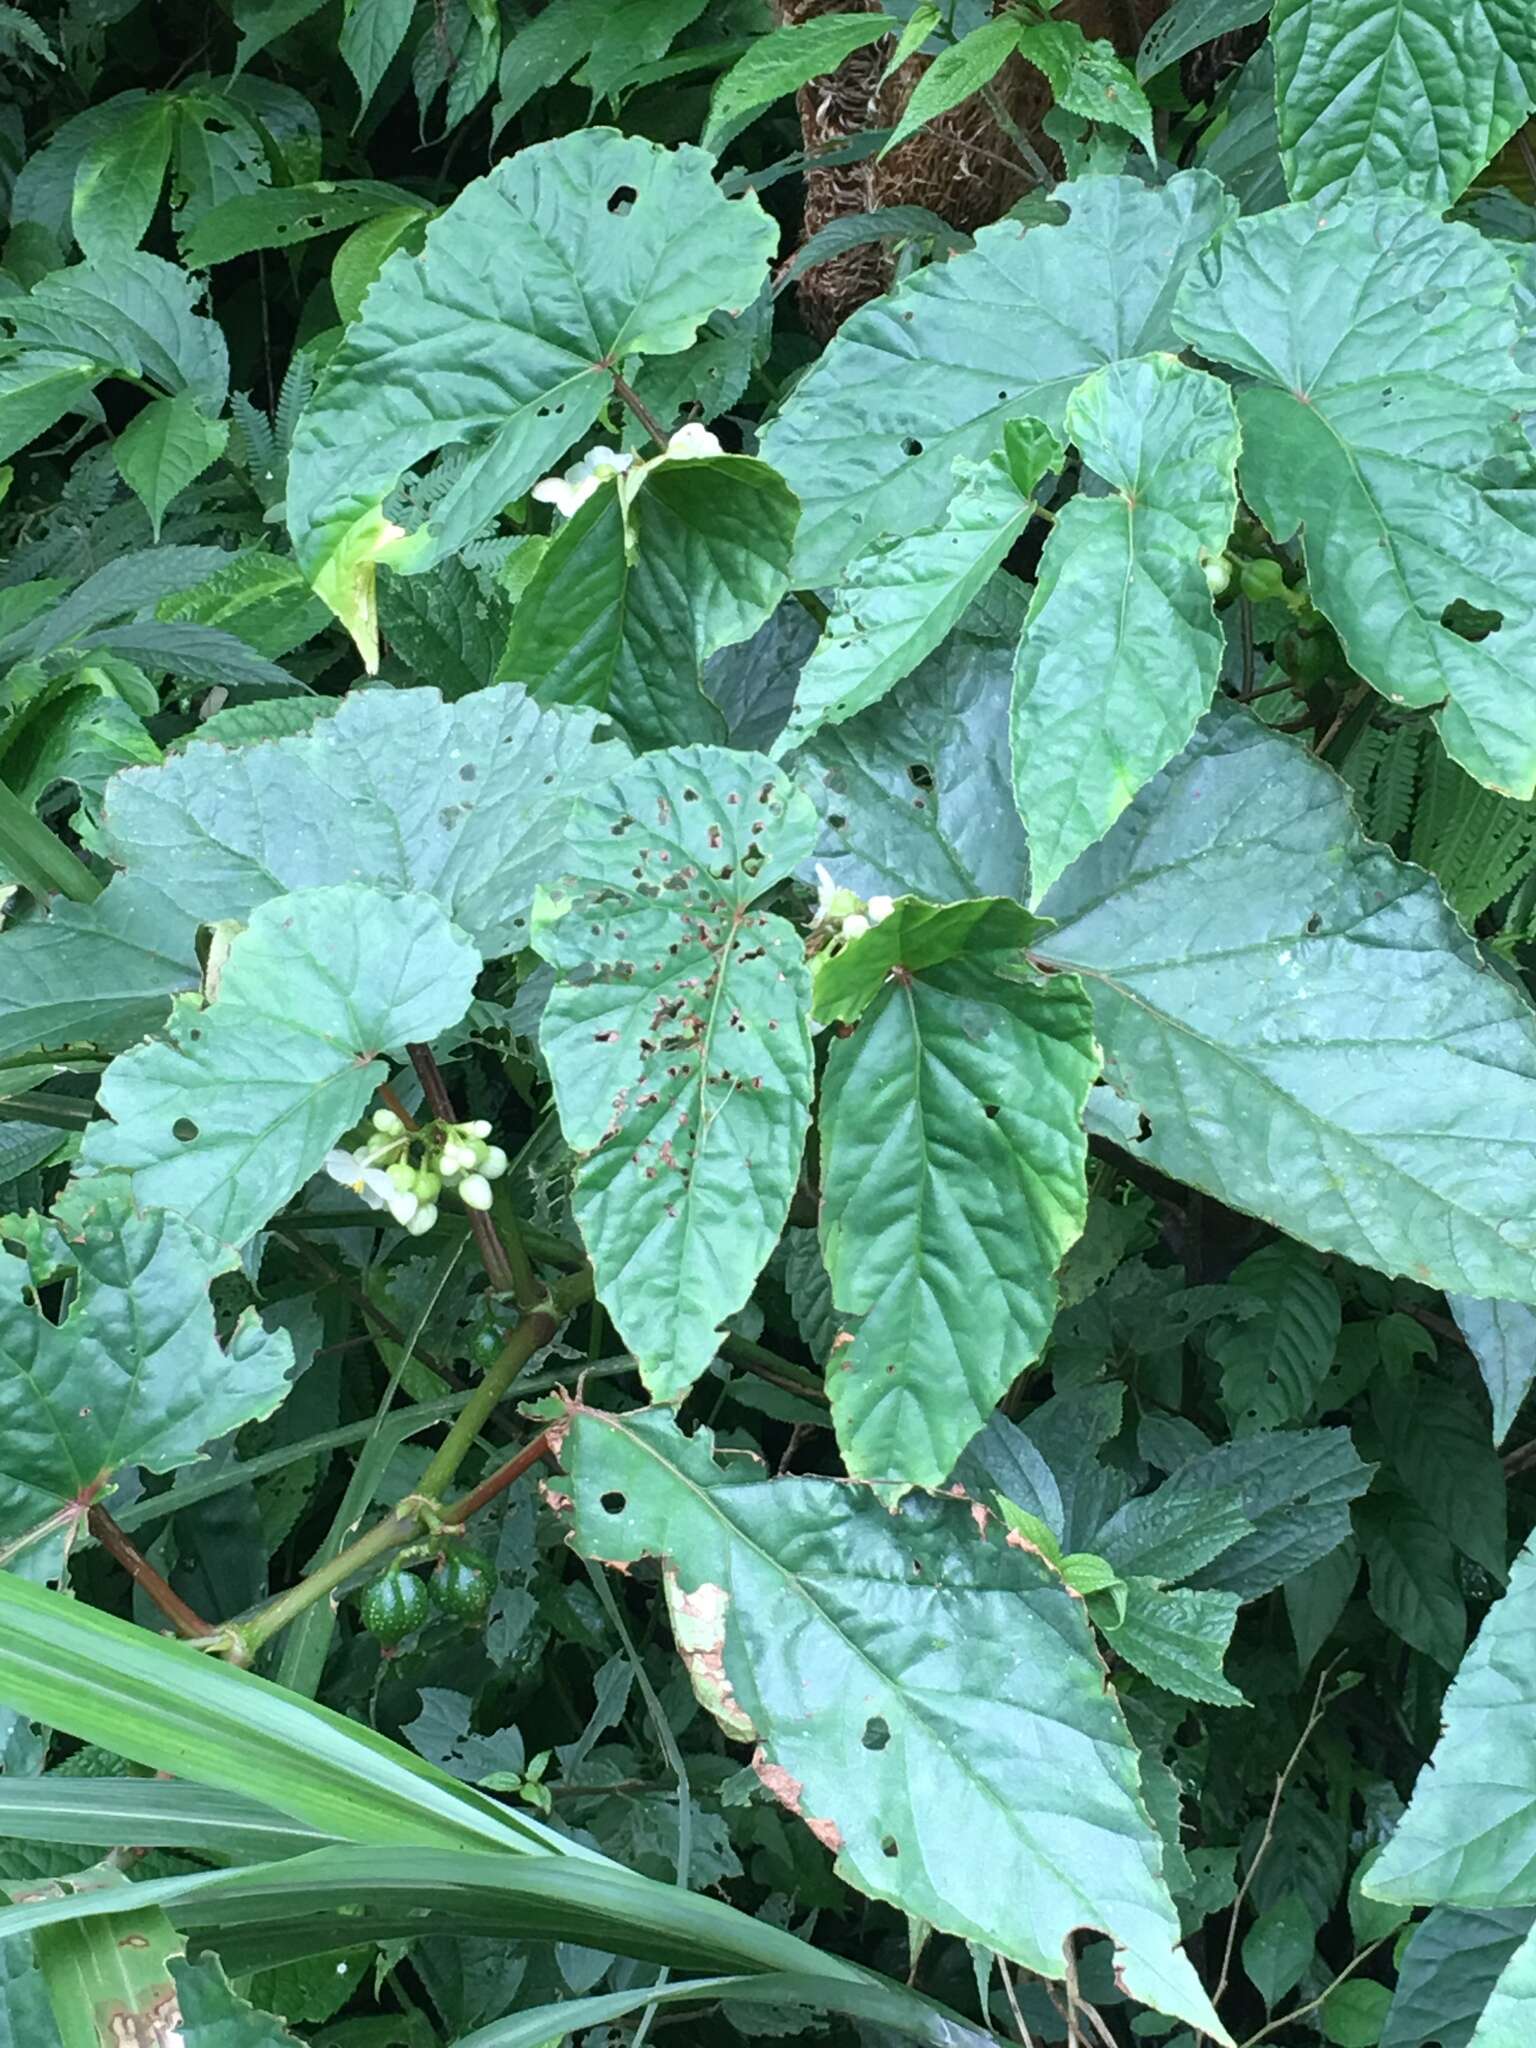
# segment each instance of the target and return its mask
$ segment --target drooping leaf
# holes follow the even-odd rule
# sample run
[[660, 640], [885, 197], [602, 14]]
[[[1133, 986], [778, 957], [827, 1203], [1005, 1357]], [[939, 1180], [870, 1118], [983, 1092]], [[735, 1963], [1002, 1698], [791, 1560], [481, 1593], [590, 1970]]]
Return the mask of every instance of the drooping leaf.
[[890, 697], [843, 726], [825, 727], [794, 757], [793, 770], [817, 806], [823, 824], [815, 855], [839, 883], [861, 896], [912, 893], [942, 904], [974, 896], [1026, 896], [1029, 852], [1008, 785], [1008, 710], [1014, 648], [1024, 612], [1018, 584], [999, 575], [941, 645]]
[[798, 1170], [810, 1103], [809, 980], [798, 935], [781, 919], [753, 906], [810, 851], [815, 819], [809, 801], [760, 757], [696, 747], [650, 755], [573, 811], [567, 837], [568, 877], [535, 914], [534, 945], [558, 974], [539, 1032], [566, 1138], [579, 1157], [573, 1209], [593, 1263], [598, 1294], [657, 1398], [673, 1398], [691, 1385], [717, 1350], [719, 1323], [744, 1303], [783, 1226]]
[[415, 14], [416, 0], [351, 0], [343, 19], [337, 41], [337, 49], [358, 87], [360, 121], [403, 42]]
[[1489, 1613], [1445, 1700], [1440, 1741], [1416, 1783], [1410, 1806], [1363, 1887], [1369, 1896], [1399, 1903], [1502, 1909], [1536, 1904], [1536, 1686], [1531, 1649], [1536, 1620], [1536, 1549], [1528, 1545], [1514, 1564], [1507, 1591]]
[[90, 258], [136, 248], [148, 230], [164, 184], [176, 119], [175, 99], [169, 94], [153, 94], [142, 97], [121, 121], [112, 123], [86, 148], [75, 171], [71, 217], [74, 233], [83, 252]]
[[649, 462], [638, 485], [627, 478], [605, 484], [577, 510], [544, 552], [515, 609], [500, 673], [525, 685], [538, 703], [579, 705], [610, 713], [638, 748], [724, 739], [724, 721], [702, 690], [702, 665], [720, 647], [746, 640], [765, 622], [788, 588], [788, 567], [798, 509], [782, 480], [761, 461], [727, 455]]
[[1367, 1589], [1371, 1607], [1387, 1628], [1440, 1665], [1448, 1673], [1456, 1671], [1466, 1642], [1467, 1618], [1450, 1539], [1403, 1489], [1378, 1480], [1367, 1498], [1354, 1509], [1355, 1526], [1368, 1571]]
[[228, 423], [207, 418], [190, 394], [153, 399], [118, 436], [113, 452], [119, 472], [149, 512], [154, 539], [158, 542], [163, 514], [171, 501], [220, 457], [228, 440]]
[[1451, 1311], [1476, 1360], [1493, 1408], [1493, 1443], [1503, 1443], [1536, 1376], [1536, 1311], [1518, 1302], [1481, 1300], [1456, 1293], [1448, 1298]]
[[[1055, 1270], [1086, 1216], [1085, 1146], [1080, 1113], [1097, 1066], [1089, 1002], [1073, 977], [1036, 978], [1024, 964], [1017, 932], [1010, 948], [982, 925], [952, 938], [953, 957], [934, 959], [915, 923], [910, 941], [851, 1035], [833, 1041], [822, 1094], [822, 1246], [837, 1309], [861, 1320], [851, 1341], [835, 1347], [827, 1380], [842, 1457], [853, 1476], [939, 1486], [1007, 1388], [1041, 1350], [1056, 1312]], [[881, 947], [883, 924], [848, 950]], [[891, 921], [902, 934], [911, 922], [900, 905]]]
[[[981, 231], [972, 250], [924, 271], [847, 320], [763, 435], [761, 454], [783, 473], [803, 504], [794, 574], [803, 585], [829, 583], [854, 555], [881, 535], [905, 536], [939, 523], [955, 487], [955, 458], [983, 461], [998, 444], [1004, 420], [1036, 417], [1059, 433], [1069, 393], [1092, 371], [1122, 358], [1176, 345], [1169, 317], [1175, 292], [1191, 259], [1229, 216], [1230, 204], [1214, 181], [1200, 173], [1178, 173], [1158, 191], [1129, 178], [1099, 177], [1056, 187], [1053, 199], [1071, 208], [1066, 225], [1031, 227], [1004, 220]], [[1019, 334], [1030, 334], [1030, 349], [1021, 355]]]
[[527, 917], [537, 881], [551, 874], [575, 792], [620, 766], [622, 746], [593, 741], [590, 715], [535, 708], [520, 690], [503, 685], [446, 706], [435, 690], [367, 691], [350, 694], [333, 717], [300, 736], [241, 748], [217, 777], [197, 747], [153, 769], [119, 776], [109, 787], [105, 819], [109, 847], [141, 889], [150, 875], [190, 921], [244, 920], [269, 896], [358, 880], [388, 891], [429, 893], [489, 959], [526, 945]]
[[1329, 210], [1343, 193], [1387, 191], [1423, 199], [1438, 209], [1453, 201], [1523, 123], [1536, 97], [1536, 28], [1519, 0], [1417, 0], [1388, 9], [1358, 0], [1276, 0], [1271, 35], [1275, 52], [1281, 142], [1290, 196]]
[[[1446, 704], [1435, 719], [1447, 749], [1477, 780], [1522, 799], [1536, 792], [1536, 708], [1527, 681], [1536, 651], [1536, 538], [1520, 530], [1481, 483], [1478, 471], [1509, 438], [1510, 415], [1533, 398], [1515, 356], [1514, 274], [1498, 252], [1470, 227], [1439, 221], [1409, 200], [1380, 197], [1318, 211], [1314, 205], [1285, 208], [1234, 225], [1221, 238], [1219, 264], [1186, 282], [1174, 318], [1201, 351], [1258, 379], [1239, 394], [1243, 491], [1278, 540], [1301, 534], [1312, 600], [1332, 621], [1352, 667], [1393, 702], [1421, 707]], [[1497, 619], [1493, 629], [1470, 636], [1444, 621], [1456, 602]]]
[[[1139, 1157], [1322, 1248], [1445, 1288], [1536, 1302], [1536, 1224], [1525, 1226], [1521, 1178], [1533, 1153], [1522, 1134], [1536, 1127], [1536, 1021], [1521, 994], [1485, 968], [1428, 876], [1360, 838], [1341, 783], [1297, 747], [1233, 708], [1208, 717], [1185, 753], [1144, 790], [1105, 841], [1081, 858], [1045, 903], [1061, 928], [1036, 944], [1037, 954], [1084, 975], [1111, 1079], [1151, 1126], [1133, 1145]], [[1370, 1018], [1371, 1060], [1358, 1057], [1362, 1024]]]
[[296, 432], [290, 457], [287, 514], [297, 556], [321, 594], [354, 630], [367, 619], [373, 563], [385, 543], [382, 501], [408, 470], [442, 448], [463, 448], [468, 459], [425, 523], [390, 557], [396, 567], [421, 568], [455, 550], [507, 502], [553, 465], [614, 397], [610, 371], [632, 356], [677, 353], [716, 307], [750, 304], [761, 287], [777, 231], [754, 198], [728, 203], [712, 185], [712, 160], [696, 148], [670, 150], [607, 130], [589, 129], [519, 152], [467, 187], [428, 231], [422, 257], [392, 256], [321, 380]]
[[1036, 421], [1010, 421], [1003, 424], [1003, 449], [978, 466], [961, 461], [962, 483], [937, 526], [894, 541], [880, 541], [853, 559], [838, 589], [824, 635], [802, 671], [790, 720], [775, 750], [781, 754], [799, 746], [824, 725], [841, 723], [877, 702], [936, 649], [1000, 565], [1034, 512], [1032, 493], [1047, 471], [1060, 466], [1062, 448]]
[[989, 84], [1021, 44], [1021, 25], [1011, 12], [983, 22], [943, 48], [917, 80], [898, 123], [881, 152], [882, 156], [897, 148], [928, 123], [942, 116]]
[[1020, 648], [1012, 712], [1014, 786], [1031, 849], [1032, 900], [1037, 901], [1075, 857], [1102, 836], [1141, 787], [1186, 745], [1213, 693], [1225, 646], [1202, 563], [1225, 547], [1235, 513], [1238, 430], [1230, 392], [1214, 379], [1162, 355], [1114, 364], [1085, 381], [1068, 401], [1065, 430], [1089, 468], [1113, 488], [1106, 496], [1078, 495], [1062, 509], [1046, 545]]
[[201, 214], [181, 242], [184, 259], [191, 268], [206, 269], [257, 250], [286, 248], [412, 206], [418, 213], [426, 211], [406, 189], [372, 180], [327, 181], [276, 187], [264, 187], [231, 197]]
[[92, 1125], [81, 1153], [86, 1167], [131, 1171], [138, 1200], [184, 1215], [218, 1241], [238, 1247], [316, 1171], [340, 1135], [359, 1119], [382, 1075], [374, 1055], [409, 1041], [429, 1042], [464, 1016], [481, 958], [433, 898], [388, 895], [355, 883], [276, 897], [258, 906], [231, 945], [211, 1005], [186, 996], [175, 1005], [164, 1037], [119, 1057], [103, 1076], [99, 1099], [113, 1120]]
[[564, 1452], [575, 1502], [576, 1542], [585, 1555], [619, 1564], [660, 1556], [678, 1648], [699, 1695], [734, 1739], [757, 1742], [758, 1775], [837, 1854], [839, 1873], [861, 1890], [1055, 1978], [1063, 1972], [1062, 1941], [1086, 1919], [1112, 1933], [1122, 1980], [1132, 1995], [1227, 2039], [1177, 1942], [1177, 1920], [1161, 1879], [1161, 1847], [1140, 1800], [1137, 1753], [1104, 1680], [1080, 1605], [1043, 1561], [1005, 1543], [998, 1523], [980, 1532], [966, 1503], [914, 1497], [893, 1518], [867, 1490], [810, 1478], [768, 1483], [748, 1469], [717, 1467], [706, 1433], [687, 1440], [661, 1412], [615, 1416], [582, 1409], [574, 1414]]
[[81, 1186], [64, 1214], [45, 1229], [44, 1241], [77, 1272], [75, 1293], [62, 1323], [51, 1322], [31, 1297], [26, 1263], [0, 1251], [0, 1536], [13, 1537], [74, 1502], [80, 1517], [104, 1483], [124, 1465], [164, 1472], [195, 1459], [205, 1443], [275, 1408], [286, 1393], [294, 1353], [287, 1333], [265, 1331], [249, 1311], [221, 1349], [208, 1296], [210, 1267], [205, 1247], [179, 1218], [154, 1211], [142, 1214], [120, 1190], [95, 1192]]
[[719, 79], [712, 93], [708, 118], [701, 139], [704, 148], [716, 154], [761, 110], [819, 77], [835, 71], [850, 54], [896, 29], [896, 23], [879, 13], [824, 14], [805, 21], [777, 26], [768, 34], [754, 38], [748, 50]]
[[[260, 2011], [233, 1990], [215, 1956], [189, 1962], [183, 1957], [172, 1957], [170, 1968], [177, 1996], [180, 2036], [185, 2048], [301, 2048], [297, 2040], [275, 2016]], [[110, 1923], [109, 1936], [117, 1931], [118, 1921]]]

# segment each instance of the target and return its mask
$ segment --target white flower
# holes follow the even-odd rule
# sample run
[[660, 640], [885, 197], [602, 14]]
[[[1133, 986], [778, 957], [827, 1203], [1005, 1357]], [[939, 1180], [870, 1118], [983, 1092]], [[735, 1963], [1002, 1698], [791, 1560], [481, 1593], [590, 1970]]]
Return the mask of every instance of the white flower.
[[400, 1196], [387, 1173], [371, 1165], [358, 1155], [341, 1148], [328, 1153], [323, 1163], [325, 1172], [332, 1178], [355, 1193], [373, 1209], [389, 1208]]
[[845, 938], [852, 939], [865, 935], [871, 928], [869, 917], [860, 913], [855, 913], [843, 918], [842, 931]]
[[818, 899], [814, 922], [816, 926], [840, 924], [861, 910], [861, 900], [850, 890], [837, 885], [826, 867], [817, 862]]
[[632, 453], [597, 446], [564, 471], [564, 476], [548, 476], [532, 486], [531, 496], [535, 501], [552, 505], [567, 519], [604, 483], [621, 475], [637, 460]]
[[491, 1135], [492, 1125], [488, 1119], [477, 1119], [459, 1127], [470, 1136], [482, 1140], [488, 1139]]
[[468, 1145], [458, 1143], [451, 1138], [444, 1141], [439, 1160], [439, 1171], [445, 1179], [451, 1179], [463, 1172], [472, 1169], [476, 1164], [476, 1156]]
[[867, 906], [868, 917], [871, 924], [880, 924], [893, 914], [894, 906], [893, 899], [887, 895], [878, 895], [869, 899]]
[[391, 1185], [391, 1192], [386, 1205], [393, 1219], [402, 1226], [409, 1226], [421, 1207], [415, 1193], [399, 1189]]
[[474, 1210], [489, 1211], [493, 1202], [493, 1192], [488, 1182], [480, 1173], [468, 1173], [459, 1181], [457, 1190], [466, 1207]]
[[438, 1212], [435, 1204], [428, 1202], [418, 1207], [414, 1215], [406, 1225], [407, 1233], [414, 1237], [424, 1236], [436, 1224]]
[[488, 1180], [493, 1180], [502, 1176], [507, 1171], [509, 1162], [506, 1152], [498, 1146], [489, 1146], [480, 1164], [480, 1172]]
[[665, 452], [666, 457], [672, 459], [717, 456], [725, 452], [716, 436], [699, 423], [690, 422], [673, 433], [669, 438]]

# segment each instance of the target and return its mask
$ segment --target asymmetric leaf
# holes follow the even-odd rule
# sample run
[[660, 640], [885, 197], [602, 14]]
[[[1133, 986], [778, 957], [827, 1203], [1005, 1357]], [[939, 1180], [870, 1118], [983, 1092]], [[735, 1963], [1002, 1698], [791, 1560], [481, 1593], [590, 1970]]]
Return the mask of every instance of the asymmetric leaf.
[[356, 880], [387, 891], [431, 894], [488, 959], [526, 945], [527, 917], [537, 882], [552, 873], [574, 794], [617, 769], [626, 752], [618, 743], [594, 743], [592, 716], [554, 709], [541, 712], [516, 688], [503, 685], [446, 706], [435, 689], [357, 691], [310, 733], [233, 750], [215, 775], [203, 744], [148, 770], [118, 776], [108, 787], [106, 824], [109, 849], [142, 889], [146, 875], [195, 922], [245, 919], [269, 896]]
[[1477, 2020], [1503, 1968], [1519, 1948], [1533, 1923], [1532, 1909], [1516, 1909], [1497, 1913], [1438, 1907], [1414, 1927], [1400, 1961], [1397, 1988], [1382, 2031], [1380, 2048], [1466, 2048]]
[[1107, 1929], [1121, 1949], [1116, 1962], [1130, 1993], [1226, 2038], [1177, 1943], [1177, 1919], [1161, 1881], [1159, 1843], [1140, 1801], [1137, 1755], [1095, 1652], [1081, 1605], [1042, 1559], [1006, 1543], [999, 1522], [981, 1532], [966, 1503], [916, 1496], [892, 1517], [867, 1489], [802, 1477], [768, 1483], [748, 1460], [717, 1466], [707, 1431], [688, 1439], [659, 1411], [618, 1416], [577, 1409], [562, 1453], [575, 1501], [575, 1543], [585, 1556], [619, 1565], [659, 1556], [678, 1649], [699, 1696], [733, 1740], [757, 1742], [757, 1774], [836, 1853], [838, 1874], [872, 1896], [1059, 1979], [1066, 1936], [1085, 1921]]
[[[1186, 281], [1174, 319], [1202, 353], [1253, 375], [1259, 383], [1238, 393], [1243, 491], [1278, 540], [1301, 534], [1312, 600], [1333, 623], [1351, 666], [1394, 703], [1438, 707], [1437, 722], [1448, 751], [1480, 781], [1524, 799], [1536, 792], [1536, 595], [1536, 540], [1507, 517], [1480, 477], [1500, 449], [1519, 455], [1510, 415], [1536, 401], [1536, 387], [1517, 362], [1514, 274], [1498, 250], [1469, 227], [1440, 221], [1408, 200], [1381, 198], [1338, 205], [1320, 217], [1315, 205], [1285, 208], [1240, 222], [1222, 236], [1217, 263]], [[1445, 620], [1457, 603], [1489, 616], [1471, 636]]]
[[1480, 1300], [1464, 1295], [1449, 1296], [1450, 1309], [1477, 1363], [1493, 1408], [1493, 1440], [1496, 1445], [1504, 1441], [1536, 1376], [1536, 1311], [1518, 1302]]
[[1176, 345], [1169, 317], [1175, 293], [1193, 256], [1230, 216], [1232, 206], [1214, 180], [1199, 172], [1180, 172], [1159, 190], [1127, 177], [1098, 177], [1058, 186], [1051, 197], [1071, 209], [1066, 225], [1031, 227], [1004, 220], [980, 231], [973, 249], [925, 270], [848, 319], [763, 435], [761, 453], [784, 474], [804, 506], [794, 573], [803, 584], [827, 583], [861, 549], [883, 534], [904, 536], [938, 524], [955, 488], [954, 459], [983, 460], [998, 444], [1004, 420], [1035, 417], [1059, 433], [1070, 391], [1089, 373], [1109, 362]]
[[1403, 1904], [1506, 1908], [1536, 1904], [1536, 1554], [1529, 1544], [1514, 1564], [1507, 1592], [1490, 1612], [1446, 1695], [1440, 1740], [1416, 1783], [1410, 1806], [1364, 1884], [1367, 1895]]
[[1276, 0], [1271, 32], [1276, 61], [1281, 148], [1290, 196], [1327, 208], [1344, 193], [1387, 191], [1423, 199], [1438, 209], [1450, 204], [1512, 136], [1536, 100], [1536, 25], [1522, 0], [1405, 0], [1388, 7], [1371, 0]]
[[745, 1302], [783, 1227], [802, 1153], [812, 1089], [808, 977], [799, 936], [785, 921], [751, 906], [809, 853], [815, 829], [810, 802], [759, 756], [696, 747], [650, 755], [572, 812], [567, 839], [568, 879], [536, 910], [533, 944], [558, 974], [539, 1032], [566, 1139], [579, 1156], [573, 1211], [592, 1260], [598, 1293], [654, 1396], [674, 1399], [692, 1384], [717, 1350], [719, 1324]]
[[1033, 976], [1015, 949], [964, 952], [940, 964], [895, 968], [851, 1036], [836, 1039], [829, 1051], [822, 1092], [822, 1247], [837, 1309], [862, 1319], [851, 1341], [834, 1348], [827, 1380], [841, 1453], [853, 1476], [940, 1486], [1007, 1388], [1041, 1350], [1056, 1313], [1055, 1267], [1082, 1228], [1087, 1205], [1082, 1107], [1097, 1070], [1090, 1003], [1075, 978]]
[[383, 1074], [373, 1055], [408, 1041], [429, 1042], [464, 1016], [481, 959], [430, 896], [390, 897], [355, 884], [273, 898], [258, 907], [230, 947], [214, 1000], [206, 1009], [194, 996], [179, 999], [162, 1039], [120, 1056], [103, 1076], [99, 1099], [114, 1120], [91, 1126], [81, 1156], [85, 1167], [132, 1171], [137, 1200], [177, 1212], [223, 1243], [238, 1247], [316, 1171], [339, 1136], [360, 1117]]
[[76, 1265], [77, 1289], [62, 1322], [51, 1322], [33, 1301], [25, 1261], [0, 1251], [0, 1537], [10, 1538], [73, 1503], [81, 1515], [105, 1482], [125, 1464], [165, 1473], [198, 1457], [202, 1445], [275, 1408], [287, 1392], [294, 1351], [287, 1333], [266, 1331], [248, 1311], [222, 1349], [216, 1338], [206, 1245], [179, 1218], [155, 1211], [140, 1214], [120, 1189], [75, 1192], [67, 1213], [46, 1231], [50, 1250]]
[[120, 474], [149, 511], [154, 540], [159, 541], [161, 520], [169, 503], [223, 453], [228, 437], [228, 423], [208, 419], [186, 392], [152, 400], [118, 436], [113, 453]]
[[0, 937], [0, 1056], [40, 1047], [86, 1044], [114, 1053], [164, 1022], [173, 995], [197, 987], [201, 975], [195, 945], [197, 919], [146, 875], [117, 876], [91, 904], [76, 904], [57, 897], [46, 916], [10, 927]]
[[1443, 1288], [1536, 1302], [1536, 1018], [1519, 992], [1485, 966], [1427, 875], [1360, 837], [1342, 783], [1298, 747], [1235, 708], [1213, 711], [1183, 755], [1146, 788], [1103, 843], [1083, 856], [1046, 901], [1061, 928], [1035, 944], [1037, 956], [1081, 974], [1091, 991], [1109, 1079], [1150, 1124], [1137, 1156], [1321, 1248]]
[[1536, 1938], [1529, 1933], [1499, 1975], [1467, 2048], [1525, 2048], [1536, 2028]]
[[334, 607], [373, 559], [382, 535], [382, 502], [408, 470], [442, 448], [464, 448], [468, 459], [425, 523], [392, 558], [397, 566], [420, 568], [456, 548], [550, 467], [614, 398], [611, 372], [632, 356], [677, 353], [717, 307], [750, 304], [763, 282], [777, 230], [754, 197], [728, 203], [712, 184], [713, 159], [691, 146], [671, 150], [605, 129], [587, 129], [520, 151], [468, 186], [429, 229], [421, 257], [393, 254], [328, 367], [299, 424], [290, 457], [287, 511], [296, 554]]
[[1095, 1613], [1096, 1624], [1115, 1653], [1167, 1692], [1215, 1706], [1242, 1706], [1244, 1695], [1224, 1677], [1222, 1666], [1240, 1605], [1235, 1594], [1183, 1587], [1161, 1588], [1155, 1579], [1132, 1578], [1124, 1584], [1125, 1611], [1118, 1623]]
[[582, 705], [610, 712], [638, 748], [724, 739], [724, 720], [701, 688], [703, 663], [723, 646], [749, 639], [784, 596], [798, 507], [781, 479], [765, 464], [739, 455], [648, 462], [638, 486], [628, 478], [601, 486], [553, 538], [517, 603], [500, 673], [526, 686], [537, 703]]
[[815, 854], [839, 884], [862, 896], [912, 893], [942, 904], [983, 895], [1027, 895], [1028, 846], [1010, 794], [1008, 772], [1008, 713], [1013, 654], [1024, 609], [1016, 584], [999, 575], [940, 647], [888, 698], [843, 726], [823, 728], [795, 757], [793, 770], [821, 813], [822, 828]]
[[1032, 901], [1037, 901], [1078, 854], [1101, 837], [1141, 787], [1187, 743], [1215, 688], [1225, 646], [1201, 560], [1220, 554], [1236, 511], [1237, 421], [1226, 386], [1163, 355], [1114, 364], [1085, 381], [1068, 401], [1065, 430], [1089, 468], [1113, 488], [1107, 496], [1077, 495], [1061, 510], [1045, 548], [1019, 652], [1012, 715], [1013, 784], [1030, 843]]
[[960, 461], [961, 485], [936, 526], [897, 540], [881, 540], [853, 559], [838, 589], [824, 635], [801, 674], [791, 719], [775, 750], [780, 755], [801, 744], [823, 725], [843, 722], [876, 702], [934, 651], [1005, 558], [1034, 512], [1032, 493], [1043, 476], [1063, 460], [1059, 443], [1034, 421], [1008, 421], [1003, 428], [1003, 449], [978, 466]]

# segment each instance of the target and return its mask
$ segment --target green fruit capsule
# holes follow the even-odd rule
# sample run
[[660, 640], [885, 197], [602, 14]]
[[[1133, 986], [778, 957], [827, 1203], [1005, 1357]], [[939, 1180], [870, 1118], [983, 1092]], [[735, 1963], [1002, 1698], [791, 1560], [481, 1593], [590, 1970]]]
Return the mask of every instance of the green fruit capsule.
[[425, 1622], [430, 1606], [428, 1591], [422, 1580], [405, 1571], [391, 1569], [366, 1588], [359, 1607], [364, 1628], [387, 1648], [396, 1645]]
[[1283, 569], [1279, 563], [1269, 557], [1260, 560], [1245, 562], [1240, 571], [1240, 586], [1244, 595], [1251, 601], [1258, 602], [1282, 596], [1286, 587]]
[[489, 1562], [477, 1552], [464, 1548], [456, 1548], [445, 1553], [432, 1575], [430, 1583], [431, 1597], [440, 1612], [470, 1627], [479, 1627], [485, 1620], [494, 1591], [495, 1575]]

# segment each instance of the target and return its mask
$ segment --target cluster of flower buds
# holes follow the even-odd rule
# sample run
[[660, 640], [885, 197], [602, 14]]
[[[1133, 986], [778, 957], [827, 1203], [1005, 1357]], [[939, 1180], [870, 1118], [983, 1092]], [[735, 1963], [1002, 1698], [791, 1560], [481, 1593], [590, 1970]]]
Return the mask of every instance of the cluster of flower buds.
[[825, 930], [846, 940], [860, 937], [893, 914], [894, 900], [887, 895], [875, 895], [866, 902], [849, 889], [838, 886], [825, 865], [818, 863], [816, 869], [819, 895], [812, 929]]
[[488, 1142], [492, 1125], [483, 1119], [456, 1124], [436, 1123], [411, 1131], [391, 1109], [374, 1111], [369, 1133], [351, 1149], [332, 1150], [324, 1161], [325, 1171], [375, 1209], [385, 1210], [413, 1236], [426, 1235], [438, 1218], [437, 1200], [445, 1186], [451, 1188], [469, 1210], [489, 1210], [493, 1201], [491, 1182], [507, 1172], [507, 1153]]
[[535, 483], [530, 494], [534, 501], [552, 505], [563, 517], [570, 518], [603, 483], [627, 476], [631, 486], [637, 484], [641, 474], [656, 462], [721, 455], [724, 451], [718, 438], [698, 423], [689, 423], [671, 435], [665, 449], [647, 461], [630, 452], [599, 446], [588, 451], [560, 475], [551, 475]]

